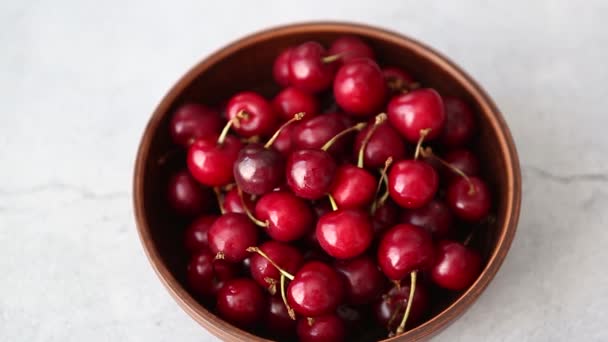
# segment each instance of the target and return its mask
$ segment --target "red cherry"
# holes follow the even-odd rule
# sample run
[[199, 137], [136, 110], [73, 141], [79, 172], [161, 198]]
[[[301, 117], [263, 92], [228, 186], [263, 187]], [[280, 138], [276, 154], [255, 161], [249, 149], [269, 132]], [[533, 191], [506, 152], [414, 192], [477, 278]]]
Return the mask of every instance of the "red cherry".
[[223, 287], [218, 291], [216, 306], [219, 316], [232, 323], [240, 327], [247, 328], [255, 326], [264, 315], [265, 309], [267, 304], [266, 299], [261, 289], [253, 280], [245, 278], [228, 280]]
[[[378, 323], [389, 331], [395, 330], [399, 324], [402, 316], [403, 316], [409, 300], [410, 294], [410, 284], [406, 283], [398, 287], [393, 287], [389, 292], [376, 302], [372, 309]], [[430, 306], [430, 296], [428, 291], [423, 284], [419, 283], [416, 286], [407, 323], [407, 326], [414, 326], [421, 321], [429, 310]]]
[[184, 236], [184, 244], [188, 252], [192, 254], [204, 248], [208, 248], [208, 238], [207, 233], [213, 223], [218, 217], [214, 215], [210, 215], [208, 216], [202, 216], [197, 219], [193, 222], [190, 225], [186, 230]]
[[167, 190], [167, 196], [169, 204], [176, 213], [186, 216], [194, 216], [204, 212], [206, 208], [210, 206], [213, 200], [209, 190], [200, 185], [186, 170], [175, 173], [169, 180]]
[[226, 136], [224, 142], [218, 142], [218, 136], [212, 136], [197, 140], [189, 148], [187, 159], [188, 168], [193, 177], [199, 182], [205, 185], [214, 187], [227, 185], [233, 181], [233, 165], [236, 160], [242, 145], [241, 141], [233, 136]]
[[335, 266], [338, 272], [342, 274], [344, 278], [346, 302], [350, 304], [357, 305], [365, 304], [369, 303], [378, 297], [384, 289], [386, 281], [384, 277], [373, 260], [367, 256], [362, 256], [348, 261], [340, 261], [336, 262]]
[[461, 177], [450, 184], [447, 189], [446, 196], [446, 202], [455, 215], [461, 219], [470, 222], [479, 221], [488, 215], [491, 205], [491, 197], [490, 192], [486, 184], [480, 179], [476, 177], [471, 177], [465, 178]]
[[340, 342], [345, 340], [345, 330], [343, 321], [339, 317], [334, 314], [330, 314], [312, 318], [301, 318], [297, 323], [297, 333], [299, 341], [304, 342]]
[[367, 58], [372, 60], [375, 58], [374, 53], [370, 46], [364, 42], [359, 38], [355, 36], [342, 36], [334, 41], [331, 45], [328, 51], [329, 55], [334, 56], [339, 56], [339, 62], [346, 63], [359, 58]]
[[303, 265], [289, 284], [287, 291], [287, 299], [289, 304], [295, 312], [306, 317], [315, 317], [334, 312], [338, 306], [342, 301], [344, 295], [343, 284], [339, 274], [332, 268], [324, 263], [316, 261], [311, 261]]
[[378, 206], [374, 212], [372, 219], [374, 231], [374, 236], [380, 236], [387, 229], [397, 224], [399, 217], [400, 208], [389, 199], [382, 204]]
[[277, 120], [276, 114], [272, 106], [267, 100], [257, 93], [249, 91], [245, 91], [234, 95], [229, 101], [226, 108], [226, 115], [229, 120], [242, 116], [233, 126], [234, 131], [244, 137], [251, 137], [257, 135], [266, 135], [272, 133], [275, 127]]
[[265, 230], [268, 235], [275, 240], [285, 242], [293, 241], [302, 238], [306, 233], [312, 229], [314, 214], [305, 201], [297, 197], [293, 193], [282, 191], [277, 192], [272, 192], [262, 196], [256, 205], [255, 212], [257, 219], [265, 223]]
[[281, 154], [272, 148], [266, 148], [259, 144], [250, 144], [241, 149], [234, 164], [233, 168], [234, 178], [238, 187], [247, 193], [255, 195], [261, 195], [269, 192], [284, 182], [285, 172], [285, 163]]
[[382, 109], [387, 93], [385, 81], [381, 71], [377, 64], [371, 60], [366, 58], [354, 60], [342, 66], [336, 75], [333, 86], [333, 91], [335, 99], [338, 105], [347, 112], [356, 116], [368, 116], [376, 113]]
[[197, 139], [212, 136], [218, 135], [223, 125], [221, 117], [217, 111], [200, 104], [188, 103], [177, 108], [173, 115], [169, 126], [171, 137], [174, 143], [182, 146], [187, 147]]
[[431, 269], [434, 257], [434, 248], [431, 236], [427, 231], [419, 227], [407, 224], [400, 224], [395, 226], [385, 233], [379, 244], [377, 254], [378, 263], [384, 274], [389, 278], [393, 280], [401, 280], [413, 271]]
[[231, 262], [239, 262], [245, 259], [249, 254], [246, 249], [257, 244], [258, 232], [255, 226], [246, 215], [235, 213], [226, 213], [218, 218], [213, 224], [208, 232], [208, 240], [211, 251], [221, 257]]
[[[297, 124], [293, 129], [293, 144], [300, 149], [319, 149], [328, 141], [339, 133], [347, 128], [348, 124], [343, 115], [336, 113], [331, 113], [318, 116]], [[345, 149], [348, 143], [347, 139], [342, 139], [334, 144], [329, 151], [334, 154]]]
[[304, 91], [311, 93], [316, 93], [326, 89], [330, 86], [334, 76], [335, 70], [335, 64], [330, 62], [326, 62], [322, 59], [328, 55], [325, 48], [317, 42], [310, 41], [294, 47], [290, 54], [289, 63], [289, 83], [293, 86]]
[[291, 318], [285, 305], [280, 297], [273, 296], [269, 298], [269, 303], [264, 320], [265, 328], [271, 335], [279, 340], [283, 340], [288, 339], [295, 334], [296, 328], [296, 321]]
[[287, 126], [282, 129], [273, 144], [272, 147], [277, 151], [284, 157], [287, 157], [295, 148], [293, 140], [293, 131], [295, 130], [295, 126]]
[[224, 260], [220, 260], [214, 259], [214, 255], [206, 247], [197, 251], [191, 258], [187, 270], [187, 282], [190, 289], [196, 294], [205, 297], [209, 297], [214, 296], [225, 281], [232, 279], [237, 276], [237, 269], [235, 265], [229, 263]]
[[255, 207], [255, 201], [251, 198], [253, 197], [243, 193], [243, 200], [238, 192], [238, 187], [234, 187], [224, 195], [223, 202], [223, 208], [226, 213], [245, 213], [245, 209], [243, 207], [243, 202], [245, 202], [250, 211], [253, 211]]
[[[289, 245], [271, 240], [261, 245], [259, 249], [267, 255], [267, 257], [288, 273], [294, 274], [300, 267], [303, 263], [303, 256], [297, 249]], [[272, 295], [274, 294], [280, 281], [280, 271], [266, 258], [261, 255], [256, 253], [251, 256], [250, 268], [250, 272], [253, 279], [264, 288], [268, 288]]]
[[289, 80], [290, 76], [289, 69], [289, 61], [292, 48], [287, 48], [278, 55], [274, 62], [273, 67], [273, 75], [275, 82], [280, 85], [285, 87], [289, 85]]
[[443, 103], [441, 97], [435, 90], [426, 88], [415, 90], [403, 95], [396, 96], [389, 102], [387, 112], [389, 121], [398, 132], [409, 142], [415, 143], [420, 139], [422, 130], [431, 129], [425, 137], [426, 140], [431, 140], [439, 136], [443, 128], [445, 121], [445, 116]]
[[467, 103], [458, 98], [452, 97], [444, 97], [443, 101], [445, 109], [446, 121], [445, 126], [439, 140], [443, 144], [450, 147], [462, 146], [471, 140], [476, 130], [476, 122], [473, 112]]
[[429, 202], [434, 196], [437, 191], [439, 179], [435, 170], [427, 163], [417, 160], [403, 160], [396, 163], [392, 166], [388, 175], [388, 183], [389, 193], [392, 199], [399, 205], [405, 208], [420, 208]]
[[481, 271], [481, 256], [475, 251], [457, 242], [449, 241], [440, 241], [437, 247], [436, 260], [431, 272], [433, 282], [443, 288], [458, 291], [468, 288], [477, 278]]
[[[397, 131], [389, 123], [384, 123], [377, 126], [368, 141], [364, 153], [364, 163], [366, 167], [375, 168], [382, 168], [386, 160], [391, 157], [395, 160], [400, 160], [405, 158], [406, 150], [405, 144]], [[372, 126], [369, 125], [359, 132], [356, 137], [353, 151], [353, 155], [356, 159], [364, 140]]]
[[449, 236], [452, 228], [452, 224], [453, 220], [452, 215], [448, 207], [442, 202], [438, 200], [433, 200], [421, 208], [403, 211], [400, 219], [401, 223], [405, 223], [417, 226], [425, 229], [436, 239], [443, 239]]
[[289, 87], [284, 89], [276, 95], [272, 102], [275, 111], [283, 120], [288, 120], [294, 117], [294, 114], [302, 112], [306, 113], [306, 119], [311, 118], [319, 113], [319, 104], [317, 100], [314, 96], [293, 87]]
[[330, 192], [339, 208], [350, 209], [362, 208], [369, 205], [373, 201], [375, 193], [376, 181], [375, 177], [367, 170], [348, 164], [344, 164], [337, 169]]
[[313, 200], [318, 199], [326, 195], [330, 189], [333, 181], [337, 166], [334, 160], [327, 152], [320, 150], [310, 150], [299, 150], [292, 153], [287, 160], [286, 173], [287, 183], [294, 194], [300, 197]]
[[345, 209], [338, 209], [323, 216], [318, 220], [316, 228], [316, 236], [320, 245], [326, 253], [335, 258], [342, 259], [348, 259], [359, 255], [365, 251], [370, 245], [373, 238], [373, 228], [368, 215], [362, 211]]
[[[447, 153], [443, 156], [443, 160], [451, 166], [456, 168], [461, 171], [468, 176], [475, 176], [479, 175], [480, 171], [480, 167], [479, 162], [477, 158], [474, 153], [469, 150], [465, 149], [457, 149], [459, 150], [454, 150]], [[451, 181], [460, 176], [451, 170], [446, 167], [441, 168], [442, 172], [442, 176], [449, 181]]]
[[366, 306], [359, 306], [355, 307], [346, 305], [342, 305], [338, 307], [336, 312], [337, 316], [341, 318], [349, 334], [355, 336], [357, 329], [361, 327], [368, 322], [367, 312], [366, 312], [369, 308]]
[[414, 78], [409, 74], [403, 70], [399, 68], [393, 67], [385, 67], [382, 71], [385, 80], [388, 88], [391, 92], [396, 93], [402, 92], [404, 90], [409, 90], [410, 86], [414, 83]]

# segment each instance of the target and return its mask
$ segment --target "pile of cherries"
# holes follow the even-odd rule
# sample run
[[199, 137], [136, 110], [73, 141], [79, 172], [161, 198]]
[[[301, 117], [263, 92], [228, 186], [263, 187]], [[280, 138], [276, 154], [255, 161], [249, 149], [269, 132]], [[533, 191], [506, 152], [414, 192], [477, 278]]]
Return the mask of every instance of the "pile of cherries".
[[404, 69], [378, 66], [372, 48], [357, 37], [345, 36], [334, 41], [328, 50], [313, 40], [287, 49], [278, 55], [273, 66], [273, 79], [283, 88], [270, 100], [251, 90], [235, 94], [221, 109], [188, 102], [175, 110], [169, 127], [173, 142], [187, 150], [187, 167], [171, 176], [168, 186], [168, 202], [176, 213], [192, 221], [185, 232], [185, 247], [191, 257], [187, 269], [187, 283], [192, 294], [226, 321], [254, 333], [279, 340], [326, 341], [352, 340], [351, 332], [376, 329], [393, 336], [421, 323], [428, 315], [436, 290], [464, 291], [477, 279], [482, 267], [482, 256], [468, 245], [474, 227], [488, 218], [491, 207], [491, 196], [487, 184], [481, 179], [479, 161], [470, 148], [478, 127], [472, 109], [459, 98], [443, 96], [433, 89], [420, 86]]

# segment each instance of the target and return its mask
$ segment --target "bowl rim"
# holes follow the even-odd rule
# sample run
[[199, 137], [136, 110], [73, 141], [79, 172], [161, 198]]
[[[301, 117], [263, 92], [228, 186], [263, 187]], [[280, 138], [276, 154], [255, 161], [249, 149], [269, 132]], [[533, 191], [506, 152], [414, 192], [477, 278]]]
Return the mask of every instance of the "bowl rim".
[[402, 34], [382, 28], [359, 23], [328, 21], [310, 21], [272, 27], [245, 36], [217, 50], [200, 61], [188, 70], [171, 88], [156, 107], [143, 132], [137, 152], [133, 177], [133, 203], [138, 234], [147, 257], [155, 272], [176, 302], [196, 321], [216, 336], [237, 339], [245, 338], [256, 341], [269, 341], [228, 324], [200, 304], [182, 287], [163, 262], [153, 242], [144, 207], [144, 173], [153, 136], [163, 117], [180, 93], [204, 71], [241, 48], [279, 36], [288, 36], [294, 33], [311, 33], [321, 31], [376, 37], [406, 47], [412, 52], [436, 65], [452, 76], [479, 103], [482, 115], [486, 116], [490, 125], [497, 136], [500, 152], [506, 163], [507, 182], [506, 205], [506, 218], [495, 248], [488, 260], [484, 269], [475, 282], [450, 305], [421, 325], [402, 334], [382, 341], [410, 340], [415, 341], [425, 339], [437, 333], [451, 323], [473, 304], [495, 276], [503, 262], [514, 238], [520, 213], [521, 201], [521, 171], [515, 144], [504, 118], [488, 94], [463, 70], [445, 56], [425, 44]]

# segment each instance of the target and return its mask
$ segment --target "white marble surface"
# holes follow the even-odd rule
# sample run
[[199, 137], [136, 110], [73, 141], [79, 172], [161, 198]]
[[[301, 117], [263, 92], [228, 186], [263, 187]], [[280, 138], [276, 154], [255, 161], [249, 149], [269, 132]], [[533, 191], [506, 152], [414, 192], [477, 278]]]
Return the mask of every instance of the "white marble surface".
[[167, 1], [7, 0], [0, 2], [0, 341], [215, 341], [173, 302], [148, 265], [136, 234], [130, 196], [133, 161], [140, 135], [152, 109], [175, 80], [200, 58], [241, 35], [272, 25], [311, 19], [335, 19], [366, 22], [394, 29], [421, 39], [453, 58], [486, 87], [506, 116], [518, 145], [524, 174], [523, 206], [519, 229], [510, 254], [495, 280], [473, 308], [461, 319], [437, 337], [436, 341], [608, 341], [608, 275], [605, 270], [608, 240], [608, 93], [608, 2], [601, 0], [580, 2], [551, 0], [490, 2], [486, 1], [278, 1]]

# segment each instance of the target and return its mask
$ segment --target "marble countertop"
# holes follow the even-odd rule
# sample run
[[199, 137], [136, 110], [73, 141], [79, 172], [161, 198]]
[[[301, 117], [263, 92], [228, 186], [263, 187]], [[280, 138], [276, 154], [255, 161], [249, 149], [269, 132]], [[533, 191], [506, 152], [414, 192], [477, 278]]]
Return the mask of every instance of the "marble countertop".
[[130, 193], [134, 156], [143, 129], [153, 108], [176, 79], [199, 59], [235, 38], [268, 26], [312, 19], [330, 19], [366, 22], [399, 31], [424, 41], [451, 57], [486, 87], [505, 115], [518, 146], [524, 177], [523, 203], [519, 231], [503, 267], [482, 297], [462, 318], [436, 337], [436, 341], [608, 341], [608, 277], [603, 264], [608, 257], [608, 136], [607, 92], [608, 70], [608, 1], [598, 0], [581, 3], [566, 0], [512, 1], [493, 2], [481, 1], [309, 1], [294, 3], [283, 1], [116, 1], [25, 0], [0, 2], [0, 275], [0, 341], [216, 341], [177, 306], [157, 279], [145, 257], [135, 230]]

